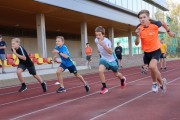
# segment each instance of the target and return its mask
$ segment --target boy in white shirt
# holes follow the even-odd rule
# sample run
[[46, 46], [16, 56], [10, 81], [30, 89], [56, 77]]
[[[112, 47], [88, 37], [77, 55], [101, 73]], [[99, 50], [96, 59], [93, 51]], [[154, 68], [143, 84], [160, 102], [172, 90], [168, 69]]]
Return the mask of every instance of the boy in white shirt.
[[103, 36], [105, 36], [105, 30], [102, 26], [98, 26], [97, 28], [96, 26], [95, 33], [96, 37], [95, 42], [98, 48], [98, 50], [101, 56], [99, 66], [99, 73], [101, 81], [103, 86], [100, 92], [100, 94], [104, 94], [108, 92], [108, 90], [106, 84], [104, 73], [106, 69], [111, 70], [113, 71], [115, 76], [116, 76], [120, 79], [121, 85], [122, 90], [125, 87], [126, 83], [126, 79], [122, 74], [118, 72], [118, 65], [115, 58], [114, 59], [112, 47], [111, 45], [111, 41], [107, 38]]

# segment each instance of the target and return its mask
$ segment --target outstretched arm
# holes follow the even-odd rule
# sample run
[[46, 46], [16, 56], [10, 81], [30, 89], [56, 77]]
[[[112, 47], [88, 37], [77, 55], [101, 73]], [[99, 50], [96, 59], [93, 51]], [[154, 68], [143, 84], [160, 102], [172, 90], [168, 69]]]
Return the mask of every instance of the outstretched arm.
[[166, 23], [161, 21], [162, 25], [163, 28], [164, 26], [164, 28], [167, 32], [170, 37], [174, 37], [176, 35], [174, 33], [170, 31]]
[[138, 45], [140, 42], [140, 35], [139, 37], [140, 33], [140, 28], [138, 27], [135, 31], [136, 34], [135, 45]]
[[55, 49], [51, 52], [56, 55], [56, 54], [60, 53], [58, 54], [60, 55], [65, 58], [66, 58], [70, 57], [66, 54], [58, 51], [58, 50]]

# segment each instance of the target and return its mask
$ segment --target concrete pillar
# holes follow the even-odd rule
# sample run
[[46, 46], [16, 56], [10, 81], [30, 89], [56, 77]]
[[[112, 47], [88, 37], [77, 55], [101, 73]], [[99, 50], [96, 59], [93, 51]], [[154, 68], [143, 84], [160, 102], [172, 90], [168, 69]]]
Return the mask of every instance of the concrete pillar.
[[129, 55], [132, 56], [133, 56], [132, 47], [132, 33], [131, 28], [128, 32], [128, 39], [129, 51]]
[[46, 58], [47, 56], [47, 52], [46, 41], [46, 37], [45, 22], [45, 18], [44, 14], [38, 14], [36, 15], [36, 19], [37, 33], [37, 38], [38, 52], [40, 56], [41, 57], [42, 57]]
[[85, 52], [86, 43], [88, 42], [87, 27], [87, 23], [86, 22], [82, 22], [84, 23], [81, 23], [81, 44], [82, 48], [81, 46], [82, 50], [81, 49], [82, 53], [82, 57], [85, 58], [86, 55]]
[[112, 48], [114, 52], [114, 28], [112, 27], [111, 26], [108, 30], [109, 35], [109, 39], [110, 39], [112, 43]]

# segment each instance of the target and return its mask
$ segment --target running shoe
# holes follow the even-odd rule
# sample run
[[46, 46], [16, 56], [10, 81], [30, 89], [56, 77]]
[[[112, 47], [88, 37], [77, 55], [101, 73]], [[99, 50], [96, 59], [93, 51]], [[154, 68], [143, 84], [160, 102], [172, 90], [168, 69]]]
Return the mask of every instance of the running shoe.
[[57, 93], [66, 92], [66, 89], [61, 87], [59, 88], [58, 88], [57, 92], [56, 90]]
[[45, 92], [47, 91], [47, 86], [45, 82], [44, 81], [41, 85], [44, 93]]
[[162, 91], [163, 94], [165, 94], [167, 90], [167, 87], [166, 86], [167, 82], [166, 78], [163, 78], [162, 81], [162, 86], [160, 87]]
[[26, 85], [22, 85], [20, 89], [19, 88], [19, 92], [24, 92], [26, 89], [27, 91], [27, 89]]
[[152, 91], [156, 93], [158, 92], [158, 87], [157, 83], [153, 84], [152, 85]]
[[104, 94], [108, 92], [108, 89], [103, 87], [100, 92], [100, 94]]
[[87, 84], [85, 87], [86, 92], [89, 92], [90, 90], [90, 86]]
[[121, 87], [120, 85], [121, 89], [124, 89], [126, 85], [126, 77], [124, 75], [123, 78], [121, 80]]

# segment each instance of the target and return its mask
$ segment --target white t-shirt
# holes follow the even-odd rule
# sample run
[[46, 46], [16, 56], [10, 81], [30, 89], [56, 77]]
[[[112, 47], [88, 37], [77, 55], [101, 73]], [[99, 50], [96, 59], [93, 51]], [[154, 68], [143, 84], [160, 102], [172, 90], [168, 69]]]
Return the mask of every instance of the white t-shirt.
[[[101, 56], [101, 59], [103, 59], [109, 62], [115, 61], [115, 59], [113, 55], [108, 53], [100, 44], [99, 46], [98, 40], [99, 39], [95, 38], [95, 42], [97, 46]], [[102, 41], [107, 47], [112, 49], [111, 42], [109, 39], [104, 37], [104, 40]]]

